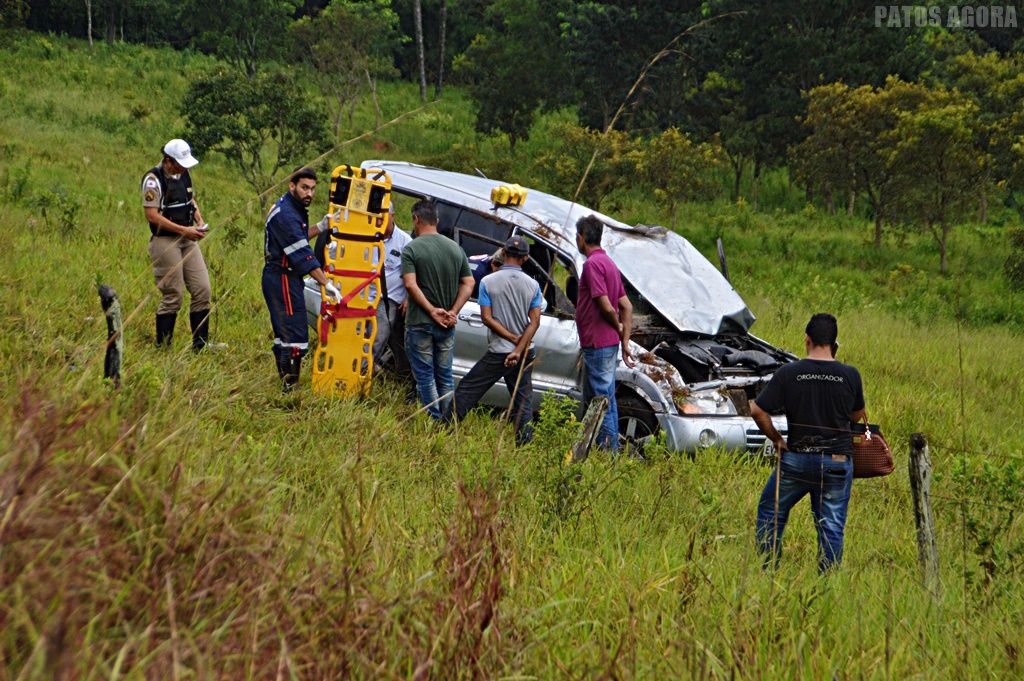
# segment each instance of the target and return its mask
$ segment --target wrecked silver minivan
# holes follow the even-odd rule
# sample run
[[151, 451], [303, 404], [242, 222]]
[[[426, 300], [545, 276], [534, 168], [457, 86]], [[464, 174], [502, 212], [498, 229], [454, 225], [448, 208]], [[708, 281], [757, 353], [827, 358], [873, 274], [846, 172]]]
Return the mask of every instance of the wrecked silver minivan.
[[[414, 198], [432, 198], [438, 206], [439, 231], [457, 242], [469, 256], [491, 254], [513, 234], [522, 234], [530, 243], [530, 257], [523, 269], [540, 283], [547, 302], [535, 340], [537, 356], [533, 379], [536, 403], [548, 391], [580, 399], [581, 354], [574, 317], [578, 279], [585, 259], [575, 246], [575, 223], [581, 217], [594, 213], [606, 225], [602, 246], [619, 268], [634, 309], [633, 348], [638, 363], [632, 370], [620, 361], [616, 374], [620, 435], [637, 441], [663, 430], [670, 449], [689, 452], [713, 446], [736, 451], [764, 451], [765, 439], [750, 416], [750, 404], [779, 366], [796, 358], [747, 332], [755, 319], [740, 296], [716, 268], [682, 236], [658, 226], [629, 226], [585, 207], [529, 188], [524, 202], [518, 206], [495, 206], [490, 194], [500, 181], [401, 162], [365, 161], [362, 168], [383, 168], [391, 177], [393, 191]], [[454, 363], [455, 380], [460, 380], [486, 351], [487, 335], [475, 294], [458, 315]], [[305, 297], [310, 324], [315, 327], [320, 305], [320, 289], [311, 279], [306, 282]], [[506, 406], [510, 395], [500, 382], [487, 393], [482, 402], [498, 407]], [[774, 417], [777, 429], [786, 433], [785, 418]]]

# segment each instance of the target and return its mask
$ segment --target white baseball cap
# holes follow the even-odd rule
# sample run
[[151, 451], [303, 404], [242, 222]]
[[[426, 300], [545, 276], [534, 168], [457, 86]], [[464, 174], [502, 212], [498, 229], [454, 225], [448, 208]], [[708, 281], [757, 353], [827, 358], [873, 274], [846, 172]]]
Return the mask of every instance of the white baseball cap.
[[197, 165], [199, 161], [192, 155], [190, 146], [185, 140], [176, 138], [171, 140], [164, 146], [163, 151], [166, 155], [175, 160], [178, 164], [187, 169]]

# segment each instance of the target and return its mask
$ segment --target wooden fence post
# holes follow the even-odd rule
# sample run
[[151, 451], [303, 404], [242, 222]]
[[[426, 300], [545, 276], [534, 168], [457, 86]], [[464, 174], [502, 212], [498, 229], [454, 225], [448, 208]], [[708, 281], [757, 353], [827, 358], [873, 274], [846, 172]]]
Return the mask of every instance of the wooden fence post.
[[570, 464], [581, 463], [587, 458], [599, 432], [601, 424], [609, 405], [608, 398], [599, 395], [592, 400], [583, 418], [581, 433], [573, 445], [568, 460]]
[[934, 595], [938, 595], [940, 586], [939, 581], [938, 556], [935, 528], [930, 500], [931, 463], [926, 439], [922, 433], [914, 433], [910, 440], [909, 474], [913, 499], [919, 558], [925, 584]]
[[107, 330], [106, 351], [104, 365], [104, 377], [112, 380], [116, 388], [120, 386], [120, 371], [124, 344], [122, 331], [123, 321], [122, 311], [118, 297], [114, 289], [106, 285], [100, 285], [98, 291], [107, 322]]

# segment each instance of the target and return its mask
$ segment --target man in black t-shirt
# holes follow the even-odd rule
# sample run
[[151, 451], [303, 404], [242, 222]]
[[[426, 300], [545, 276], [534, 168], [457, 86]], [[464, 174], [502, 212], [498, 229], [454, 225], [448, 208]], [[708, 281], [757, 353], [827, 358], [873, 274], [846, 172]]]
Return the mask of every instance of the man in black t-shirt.
[[[833, 349], [837, 336], [837, 321], [831, 314], [818, 313], [812, 317], [805, 330], [806, 358], [780, 368], [752, 405], [752, 415], [759, 428], [774, 445], [779, 460], [762, 493], [757, 510], [756, 535], [759, 550], [776, 560], [781, 553], [781, 540], [791, 507], [809, 493], [819, 544], [818, 565], [822, 572], [841, 562], [846, 518], [852, 486], [852, 421], [867, 420], [861, 379], [857, 369], [834, 360]], [[770, 414], [784, 412], [788, 422], [788, 443], [774, 427]]]

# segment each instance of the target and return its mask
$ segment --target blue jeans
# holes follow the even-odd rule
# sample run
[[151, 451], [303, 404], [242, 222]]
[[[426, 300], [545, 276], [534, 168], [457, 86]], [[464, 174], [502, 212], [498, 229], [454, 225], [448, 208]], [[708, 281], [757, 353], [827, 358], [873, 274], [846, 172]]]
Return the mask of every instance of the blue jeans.
[[[766, 565], [781, 556], [782, 537], [791, 508], [808, 493], [811, 498], [811, 508], [818, 537], [818, 568], [822, 573], [841, 562], [843, 552], [844, 530], [852, 487], [853, 471], [851, 455], [846, 455], [841, 461], [829, 453], [783, 451], [780, 467], [772, 473], [762, 493], [757, 509], [756, 536], [758, 548], [766, 557]], [[778, 518], [775, 514], [775, 492], [777, 471], [781, 471], [778, 494]]]
[[585, 408], [595, 396], [606, 396], [610, 402], [598, 433], [597, 446], [612, 451], [617, 451], [619, 447], [618, 418], [615, 394], [615, 370], [617, 365], [618, 345], [599, 348], [582, 348], [584, 365], [583, 390], [583, 401]]
[[[448, 329], [431, 323], [414, 325], [406, 327], [405, 340], [406, 351], [417, 388], [417, 394], [421, 403], [428, 406], [427, 412], [436, 419], [442, 419], [448, 414], [451, 408], [454, 383], [452, 370], [455, 328]], [[443, 399], [439, 400], [439, 396], [448, 395]]]

